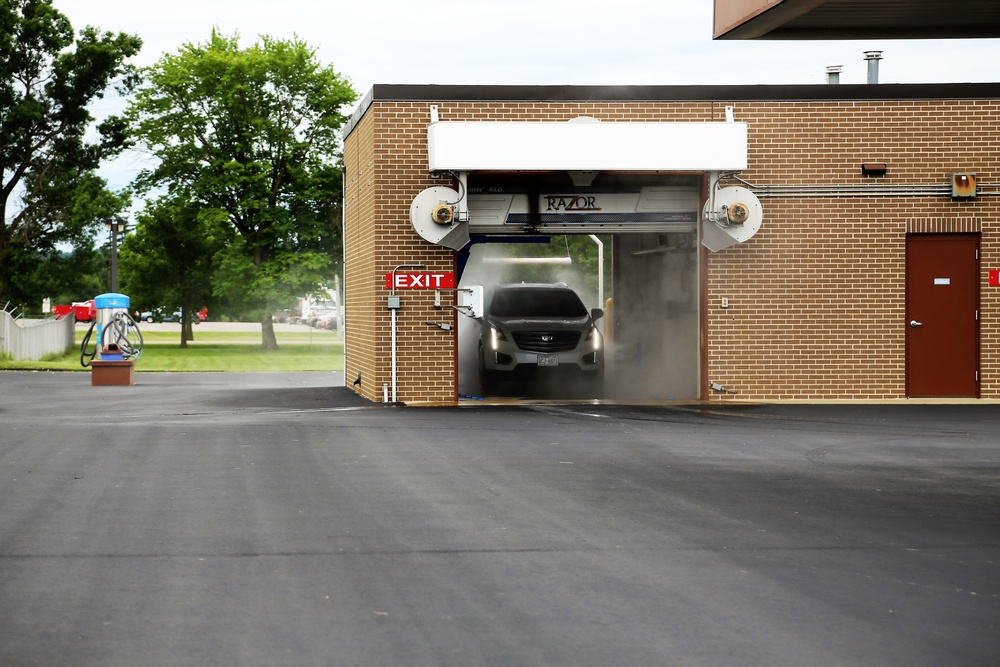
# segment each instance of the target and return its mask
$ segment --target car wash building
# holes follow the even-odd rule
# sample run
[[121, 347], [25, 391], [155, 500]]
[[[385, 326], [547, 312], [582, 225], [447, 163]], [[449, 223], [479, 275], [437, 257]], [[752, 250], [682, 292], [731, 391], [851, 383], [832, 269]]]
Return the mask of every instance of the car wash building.
[[601, 244], [600, 289], [580, 296], [591, 306], [601, 308], [606, 365], [605, 396], [610, 399], [731, 401], [873, 399], [1000, 399], [1000, 83], [778, 86], [489, 86], [375, 85], [347, 126], [344, 142], [345, 354], [347, 384], [372, 401], [449, 404], [460, 401], [475, 370], [475, 355], [465, 354], [462, 333], [481, 312], [479, 286], [489, 295], [489, 274], [482, 272], [494, 243], [536, 243], [582, 234]]

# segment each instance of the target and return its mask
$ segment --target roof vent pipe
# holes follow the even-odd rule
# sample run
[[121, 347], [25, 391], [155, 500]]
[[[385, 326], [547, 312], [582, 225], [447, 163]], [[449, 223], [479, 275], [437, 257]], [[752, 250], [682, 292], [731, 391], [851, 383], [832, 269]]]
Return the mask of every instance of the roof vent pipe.
[[840, 84], [840, 74], [843, 68], [841, 65], [832, 65], [826, 67], [826, 80], [827, 84]]
[[882, 51], [864, 51], [864, 59], [868, 62], [867, 79], [867, 84], [879, 84], [879, 62], [882, 58]]

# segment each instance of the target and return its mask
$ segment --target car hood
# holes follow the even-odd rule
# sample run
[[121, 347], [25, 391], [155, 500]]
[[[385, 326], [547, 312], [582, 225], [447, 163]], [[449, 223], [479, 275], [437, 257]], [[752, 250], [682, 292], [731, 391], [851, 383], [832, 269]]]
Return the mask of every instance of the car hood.
[[576, 318], [567, 318], [563, 317], [555, 318], [525, 318], [513, 317], [507, 318], [491, 316], [485, 318], [487, 323], [508, 330], [557, 330], [579, 331], [590, 325], [592, 319], [588, 316], [583, 316]]

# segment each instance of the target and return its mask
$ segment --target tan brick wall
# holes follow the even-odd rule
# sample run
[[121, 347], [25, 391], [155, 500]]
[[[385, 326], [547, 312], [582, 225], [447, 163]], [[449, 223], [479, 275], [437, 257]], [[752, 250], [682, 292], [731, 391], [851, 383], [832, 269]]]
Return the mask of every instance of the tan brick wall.
[[[708, 257], [708, 377], [739, 392], [735, 399], [804, 399], [905, 398], [905, 255], [907, 220], [927, 220], [935, 231], [957, 231], [969, 226], [947, 224], [961, 219], [978, 221], [981, 231], [981, 396], [1000, 398], [1000, 321], [1000, 289], [987, 287], [987, 271], [1000, 263], [1000, 197], [981, 196], [972, 201], [953, 201], [948, 197], [764, 198], [765, 223], [751, 242]], [[996, 102], [942, 102], [736, 103], [736, 117], [750, 125], [750, 169], [739, 176], [756, 185], [948, 185], [952, 172], [976, 172], [980, 183], [1000, 183], [997, 128], [1000, 124], [1000, 105]], [[862, 161], [885, 161], [890, 169], [884, 179], [860, 176]], [[722, 297], [730, 299], [728, 310], [717, 307]]]
[[[454, 252], [426, 243], [413, 231], [409, 221], [409, 206], [417, 192], [439, 183], [429, 180], [426, 173], [426, 128], [429, 118], [425, 107], [423, 116], [400, 114], [389, 105], [366, 115], [345, 141], [345, 243], [346, 377], [350, 386], [360, 371], [363, 380], [356, 390], [371, 401], [382, 402], [385, 388], [391, 393], [392, 372], [391, 313], [386, 307], [389, 291], [385, 289], [385, 275], [401, 264], [425, 264], [428, 271], [454, 271]], [[455, 335], [427, 325], [427, 321], [456, 324], [454, 310], [434, 310], [434, 291], [399, 290], [402, 307], [397, 313], [397, 400], [404, 402], [454, 402], [456, 366], [454, 346], [447, 341]]]
[[[426, 174], [426, 133], [432, 103], [438, 105], [440, 120], [567, 120], [584, 114], [605, 121], [722, 121], [726, 104], [734, 106], [737, 120], [749, 123], [750, 168], [739, 176], [756, 186], [819, 185], [938, 185], [948, 183], [953, 171], [977, 172], [980, 183], [1000, 183], [1000, 102], [991, 101], [716, 102], [375, 102], [345, 141], [347, 361], [348, 384], [360, 370], [362, 395], [380, 402], [383, 384], [390, 382], [390, 316], [385, 306], [384, 274], [401, 262], [424, 262], [429, 270], [454, 270], [453, 252], [422, 241], [409, 226], [408, 209], [416, 193], [439, 183]], [[846, 197], [763, 198], [765, 224], [751, 241], [715, 254], [706, 253], [706, 377], [740, 393], [710, 397], [717, 400], [900, 398], [905, 397], [905, 245], [908, 220], [932, 220], [931, 228], [946, 228], [952, 219], [974, 220], [982, 232], [981, 349], [981, 396], [1000, 399], [1000, 288], [986, 287], [987, 270], [1000, 267], [1000, 196], [980, 196], [970, 202], [923, 196]], [[424, 322], [456, 322], [453, 311], [432, 309], [433, 292], [404, 291], [399, 320], [399, 400], [406, 402], [454, 402], [456, 363], [451, 335]], [[890, 171], [883, 179], [860, 176], [862, 161], [885, 161]], [[717, 307], [721, 298], [729, 299], [729, 309]]]
[[369, 399], [376, 400], [375, 390], [378, 383], [375, 361], [379, 339], [376, 296], [370, 277], [375, 270], [375, 235], [364, 232], [373, 227], [375, 194], [374, 169], [375, 144], [372, 135], [373, 118], [367, 115], [346, 139], [344, 149], [344, 188], [345, 210], [344, 214], [345, 274], [345, 372], [348, 384], [353, 382], [360, 372], [362, 383], [353, 387]]

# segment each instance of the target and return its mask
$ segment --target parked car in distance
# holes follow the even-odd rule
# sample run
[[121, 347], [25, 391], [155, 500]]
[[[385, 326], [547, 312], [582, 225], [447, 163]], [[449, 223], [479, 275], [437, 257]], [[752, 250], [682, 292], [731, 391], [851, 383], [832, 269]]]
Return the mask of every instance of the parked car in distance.
[[337, 331], [339, 326], [339, 315], [334, 311], [321, 319], [321, 328], [332, 331]]
[[[182, 321], [182, 309], [177, 309], [169, 310], [162, 308], [158, 308], [152, 311], [144, 311], [139, 314], [139, 319], [144, 322], [173, 322], [178, 323]], [[207, 320], [207, 308], [203, 308], [195, 314], [191, 321], [196, 324]]]
[[338, 320], [337, 308], [318, 307], [311, 310], [308, 315], [306, 322], [310, 326], [316, 328], [324, 328], [336, 331]]
[[161, 307], [150, 311], [142, 311], [139, 316], [140, 321], [149, 323], [156, 322], [181, 322], [181, 310], [168, 310]]

